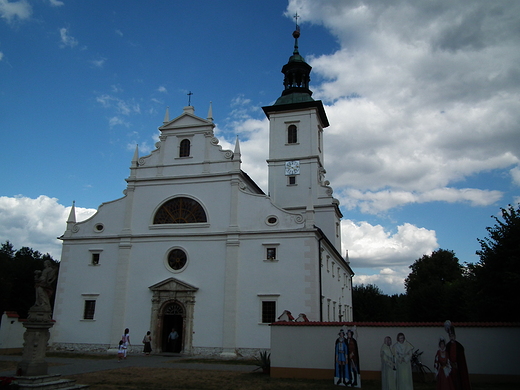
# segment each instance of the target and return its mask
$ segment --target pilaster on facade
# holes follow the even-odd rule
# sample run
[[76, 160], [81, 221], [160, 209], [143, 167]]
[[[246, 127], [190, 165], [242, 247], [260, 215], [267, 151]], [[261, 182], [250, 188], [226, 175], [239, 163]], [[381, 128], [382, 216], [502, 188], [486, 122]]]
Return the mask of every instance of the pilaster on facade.
[[239, 254], [240, 244], [239, 235], [235, 234], [230, 234], [227, 239], [226, 246], [225, 274], [224, 289], [223, 333], [223, 340], [222, 344], [223, 350], [223, 355], [229, 355], [234, 354], [237, 347], [236, 343], [238, 314], [237, 310], [238, 302], [238, 284], [239, 262]]
[[111, 340], [119, 340], [125, 327], [126, 311], [126, 303], [128, 290], [129, 270], [129, 265], [132, 243], [130, 238], [121, 238], [119, 245], [115, 283], [114, 305], [113, 310], [111, 336]]

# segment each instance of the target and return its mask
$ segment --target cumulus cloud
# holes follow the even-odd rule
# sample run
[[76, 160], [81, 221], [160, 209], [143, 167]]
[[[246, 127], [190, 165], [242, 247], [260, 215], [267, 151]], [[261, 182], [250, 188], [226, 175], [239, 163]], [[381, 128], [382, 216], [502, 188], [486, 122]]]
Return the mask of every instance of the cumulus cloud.
[[[71, 207], [59, 204], [57, 199], [42, 195], [35, 199], [21, 196], [12, 197], [0, 196], [0, 205], [0, 242], [10, 241], [17, 250], [24, 246], [29, 247], [42, 253], [49, 253], [55, 259], [60, 259], [61, 253], [61, 241], [57, 239], [66, 230], [66, 221], [70, 213]], [[96, 210], [76, 207], [76, 218], [77, 222], [87, 219], [94, 214]]]
[[19, 21], [27, 19], [32, 15], [32, 8], [30, 4], [25, 0], [11, 2], [8, 0], [0, 0], [0, 17], [4, 19], [9, 23], [11, 23], [16, 20], [20, 20]]
[[391, 295], [404, 293], [404, 281], [410, 272], [409, 267], [405, 266], [400, 267], [386, 268], [381, 269], [378, 273], [368, 275], [366, 274], [356, 274], [353, 279], [354, 285], [366, 284], [373, 284], [380, 288], [383, 292], [385, 294]]
[[[358, 207], [362, 212], [377, 213], [406, 204], [437, 201], [468, 203], [473, 206], [491, 205], [501, 199], [502, 193], [485, 188], [465, 188], [461, 185], [467, 178], [480, 173], [517, 166], [520, 161], [520, 138], [517, 131], [520, 118], [520, 65], [520, 31], [517, 27], [520, 22], [520, 2], [495, 3], [482, 0], [473, 2], [441, 1], [433, 8], [428, 2], [408, 1], [391, 4], [385, 1], [358, 1], [354, 2], [291, 0], [286, 14], [299, 13], [303, 21], [323, 25], [337, 37], [340, 47], [334, 53], [306, 58], [313, 67], [314, 80], [322, 81], [313, 85], [314, 96], [324, 101], [331, 126], [325, 130], [325, 143], [327, 176], [347, 207]], [[517, 182], [517, 171], [513, 169], [511, 173], [512, 182]], [[304, 47], [304, 26], [300, 46]]]
[[409, 273], [409, 265], [422, 256], [431, 254], [438, 246], [436, 235], [435, 231], [422, 228], [406, 223], [398, 226], [395, 232], [388, 231], [380, 225], [372, 225], [367, 222], [356, 222], [349, 220], [342, 220], [342, 237], [343, 253], [348, 250], [348, 255], [351, 267], [357, 272], [354, 278], [354, 284], [375, 284], [386, 294], [404, 293], [404, 280]]
[[58, 7], [59, 7], [64, 5], [64, 2], [59, 0], [49, 0], [51, 6]]
[[69, 31], [68, 29], [64, 27], [65, 28], [60, 28], [59, 33], [60, 31], [60, 36], [61, 42], [60, 47], [63, 48], [68, 47], [72, 48], [78, 45], [78, 42], [74, 37], [70, 36]]
[[355, 267], [381, 267], [409, 265], [416, 259], [425, 254], [431, 254], [438, 246], [435, 231], [417, 227], [408, 223], [398, 226], [394, 233], [385, 230], [383, 226], [379, 225], [372, 225], [365, 221], [357, 222], [350, 220], [342, 220], [342, 236], [343, 250], [348, 250], [350, 262]]
[[167, 91], [166, 87], [162, 86], [159, 86], [157, 90], [159, 92], [163, 93], [167, 93]]
[[339, 191], [337, 196], [344, 208], [351, 209], [357, 208], [364, 213], [371, 214], [378, 214], [393, 208], [409, 204], [441, 201], [449, 203], [467, 203], [473, 206], [487, 206], [495, 203], [502, 198], [502, 192], [494, 190], [482, 190], [471, 188], [464, 188], [460, 189], [452, 188], [437, 188], [420, 193], [394, 190], [384, 190], [376, 192], [356, 190], [358, 189], [347, 188]]
[[520, 186], [520, 167], [516, 167], [510, 170], [510, 172], [513, 182], [518, 186]]

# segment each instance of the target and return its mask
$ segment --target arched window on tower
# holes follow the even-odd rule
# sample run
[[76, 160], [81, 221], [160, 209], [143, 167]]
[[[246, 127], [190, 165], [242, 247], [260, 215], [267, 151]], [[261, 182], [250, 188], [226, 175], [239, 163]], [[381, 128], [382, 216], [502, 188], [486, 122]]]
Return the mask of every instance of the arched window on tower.
[[189, 157], [190, 155], [190, 140], [188, 139], [183, 139], [180, 144], [179, 155], [179, 157]]
[[196, 201], [190, 198], [184, 197], [179, 197], [172, 199], [163, 204], [155, 214], [153, 224], [167, 224], [190, 223], [203, 223], [207, 222], [206, 214], [202, 206]]
[[288, 128], [287, 137], [288, 135], [288, 143], [291, 144], [297, 143], [297, 126], [295, 125], [290, 125]]

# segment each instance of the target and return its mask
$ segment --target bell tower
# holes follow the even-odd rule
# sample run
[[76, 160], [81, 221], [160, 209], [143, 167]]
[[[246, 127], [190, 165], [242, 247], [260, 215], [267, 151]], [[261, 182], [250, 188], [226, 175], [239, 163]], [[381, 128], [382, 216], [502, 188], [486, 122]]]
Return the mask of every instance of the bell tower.
[[299, 25], [293, 33], [294, 47], [293, 53], [281, 71], [284, 75], [284, 88], [281, 95], [272, 106], [262, 107], [270, 122], [269, 129], [268, 188], [268, 192], [274, 204], [287, 210], [305, 212], [308, 216], [310, 209], [315, 216], [316, 225], [326, 231], [329, 237], [338, 236], [340, 216], [339, 201], [332, 197], [333, 191], [325, 177], [323, 139], [323, 131], [329, 124], [322, 102], [312, 99], [312, 92], [309, 88], [311, 67], [299, 53], [298, 42], [300, 35]]

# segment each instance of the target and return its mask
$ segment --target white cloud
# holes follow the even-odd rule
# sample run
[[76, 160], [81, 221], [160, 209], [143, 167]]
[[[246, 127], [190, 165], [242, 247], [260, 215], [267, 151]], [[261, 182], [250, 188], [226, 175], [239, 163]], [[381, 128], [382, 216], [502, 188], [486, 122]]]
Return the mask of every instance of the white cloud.
[[63, 48], [68, 47], [72, 48], [78, 45], [78, 41], [73, 37], [69, 35], [69, 33], [68, 29], [64, 27], [65, 28], [60, 28], [60, 33], [61, 43], [60, 47]]
[[[313, 84], [314, 96], [324, 101], [331, 126], [325, 130], [325, 141], [327, 177], [335, 189], [357, 191], [357, 198], [350, 205], [364, 207], [362, 211], [374, 211], [372, 199], [381, 198], [387, 203], [379, 205], [382, 210], [404, 204], [432, 201], [467, 202], [474, 206], [491, 204], [500, 198], [500, 193], [486, 188], [457, 188], [466, 178], [484, 172], [512, 167], [520, 163], [520, 139], [517, 125], [520, 121], [520, 77], [520, 29], [520, 2], [497, 3], [477, 0], [469, 4], [459, 1], [441, 2], [434, 8], [421, 1], [405, 1], [395, 4], [384, 1], [360, 1], [354, 2], [291, 0], [286, 14], [292, 15], [297, 11], [304, 21], [323, 25], [337, 37], [340, 47], [335, 53], [306, 58], [313, 67], [314, 80], [321, 79], [321, 84]], [[300, 49], [304, 47], [305, 29], [303, 25]]]
[[55, 7], [59, 7], [64, 5], [64, 2], [59, 0], [49, 0], [50, 4]]
[[510, 170], [510, 173], [514, 184], [515, 184], [518, 186], [520, 186], [520, 167], [518, 166], [516, 166], [516, 167]]
[[28, 19], [32, 14], [32, 8], [30, 4], [26, 0], [22, 0], [13, 2], [6, 0], [0, 0], [0, 17], [4, 19], [9, 23], [13, 22], [15, 19], [22, 20]]
[[118, 116], [114, 116], [114, 117], [109, 118], [109, 125], [112, 129], [112, 127], [120, 125], [128, 127], [130, 126], [130, 124], [122, 118]]
[[106, 61], [106, 58], [102, 58], [95, 60], [91, 60], [92, 65], [95, 67], [99, 68], [103, 68], [104, 65]]
[[342, 221], [342, 239], [343, 251], [348, 250], [350, 262], [355, 267], [387, 267], [407, 265], [411, 264], [414, 260], [425, 254], [429, 254], [438, 247], [435, 231], [417, 227], [408, 223], [398, 226], [395, 233], [387, 232], [382, 225], [372, 225], [365, 221], [357, 222], [348, 219]]
[[[426, 254], [431, 254], [438, 246], [435, 231], [422, 228], [406, 223], [397, 227], [397, 231], [393, 233], [386, 230], [380, 225], [372, 225], [365, 221], [359, 222], [348, 220], [342, 220], [342, 234], [343, 254], [347, 249], [351, 267], [356, 273], [354, 280], [354, 284], [375, 284], [387, 294], [404, 293], [404, 280], [410, 271], [409, 266], [417, 259]], [[361, 272], [357, 273], [359, 268]]]
[[[61, 241], [56, 238], [63, 234], [66, 228], [66, 224], [71, 208], [59, 204], [57, 199], [42, 195], [35, 199], [21, 196], [13, 197], [0, 197], [0, 239], [1, 244], [10, 241], [17, 250], [23, 247], [29, 247], [44, 254], [49, 253], [55, 259], [59, 260], [61, 255]], [[82, 221], [94, 214], [96, 210], [76, 207], [76, 222]]]
[[3, 52], [0, 52], [0, 60], [1, 62], [4, 56]]
[[[115, 110], [119, 114], [127, 116], [133, 114], [140, 114], [141, 112], [140, 105], [133, 99], [124, 100], [112, 95], [104, 94], [96, 97], [96, 101], [106, 108], [110, 108]], [[112, 86], [113, 90], [118, 87]]]
[[159, 92], [163, 93], [167, 93], [167, 91], [166, 87], [162, 86], [159, 86], [157, 90]]
[[355, 274], [352, 282], [356, 285], [365, 284], [363, 285], [373, 284], [380, 288], [384, 294], [390, 295], [397, 294], [401, 294], [405, 292], [404, 285], [404, 281], [410, 272], [409, 266], [401, 266], [403, 267], [384, 268], [380, 269], [379, 273], [369, 275], [365, 274]]
[[486, 206], [494, 204], [502, 198], [502, 192], [494, 190], [482, 190], [471, 188], [464, 188], [460, 189], [452, 188], [437, 188], [420, 193], [415, 192], [392, 190], [384, 190], [375, 192], [369, 191], [363, 191], [350, 188], [346, 188], [337, 192], [336, 196], [340, 201], [342, 206], [348, 209], [352, 209], [357, 208], [364, 213], [373, 214], [379, 214], [393, 208], [403, 206], [409, 204], [416, 204], [440, 201], [451, 203], [468, 203], [472, 206]]

